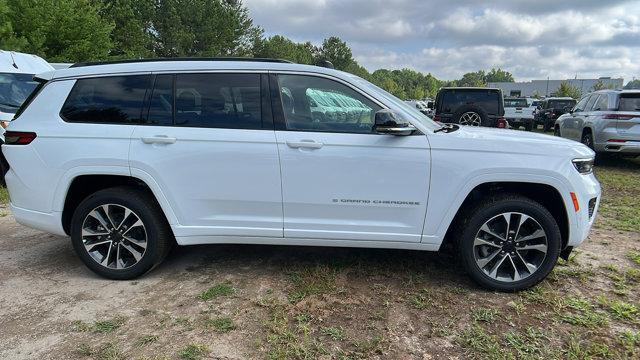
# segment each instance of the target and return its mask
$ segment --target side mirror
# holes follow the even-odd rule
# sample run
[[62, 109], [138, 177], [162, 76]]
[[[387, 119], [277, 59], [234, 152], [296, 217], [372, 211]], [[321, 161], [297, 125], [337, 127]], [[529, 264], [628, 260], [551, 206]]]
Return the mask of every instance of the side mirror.
[[403, 136], [410, 135], [417, 129], [412, 125], [407, 120], [403, 119], [397, 114], [390, 110], [386, 109], [382, 109], [375, 113], [375, 117], [374, 132], [381, 134], [398, 135]]

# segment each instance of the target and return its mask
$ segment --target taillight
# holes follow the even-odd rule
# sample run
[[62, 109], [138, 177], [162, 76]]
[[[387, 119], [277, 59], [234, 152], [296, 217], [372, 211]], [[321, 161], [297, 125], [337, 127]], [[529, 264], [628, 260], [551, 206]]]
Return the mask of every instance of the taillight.
[[610, 113], [606, 114], [604, 114], [603, 117], [604, 119], [621, 120], [629, 120], [635, 117], [639, 117], [635, 115], [622, 114]]
[[36, 133], [32, 132], [5, 131], [5, 145], [28, 145], [37, 137]]
[[507, 123], [505, 119], [506, 118], [498, 118], [497, 121], [497, 128], [505, 128], [507, 127]]
[[607, 142], [623, 143], [627, 141], [626, 140], [620, 139], [608, 139]]

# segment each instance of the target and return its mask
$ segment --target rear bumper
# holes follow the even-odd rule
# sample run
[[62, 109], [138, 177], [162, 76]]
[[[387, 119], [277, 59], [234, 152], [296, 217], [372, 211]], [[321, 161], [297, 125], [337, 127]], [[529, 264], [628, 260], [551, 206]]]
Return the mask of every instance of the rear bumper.
[[10, 204], [10, 208], [17, 222], [25, 226], [45, 232], [62, 236], [67, 236], [67, 235], [62, 227], [61, 212], [45, 213], [21, 208]]
[[634, 141], [630, 140], [625, 142], [607, 142], [596, 144], [595, 149], [597, 152], [616, 153], [632, 155], [640, 155], [640, 141]]

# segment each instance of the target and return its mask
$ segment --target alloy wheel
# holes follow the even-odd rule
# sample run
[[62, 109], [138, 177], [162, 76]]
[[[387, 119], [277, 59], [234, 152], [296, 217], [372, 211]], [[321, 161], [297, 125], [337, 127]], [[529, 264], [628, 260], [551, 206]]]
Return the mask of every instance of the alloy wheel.
[[147, 246], [147, 232], [144, 224], [138, 215], [125, 206], [114, 204], [105, 204], [95, 208], [85, 217], [82, 227], [82, 241], [85, 249], [94, 261], [103, 266], [110, 269], [126, 269], [138, 263], [144, 256]]
[[541, 266], [546, 258], [548, 247], [547, 235], [541, 225], [531, 216], [516, 212], [506, 212], [493, 217], [484, 223], [476, 234], [473, 246], [474, 259], [477, 266], [490, 278], [502, 282], [513, 282], [522, 280], [534, 274]]
[[480, 126], [481, 124], [481, 118], [479, 114], [475, 112], [471, 111], [470, 112], [466, 112], [461, 115], [459, 123], [462, 125], [475, 126]]

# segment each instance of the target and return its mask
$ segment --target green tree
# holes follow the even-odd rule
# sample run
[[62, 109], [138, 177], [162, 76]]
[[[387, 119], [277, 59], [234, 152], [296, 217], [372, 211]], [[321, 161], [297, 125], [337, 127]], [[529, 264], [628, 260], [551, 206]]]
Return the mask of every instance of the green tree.
[[615, 85], [611, 84], [606, 84], [600, 79], [593, 85], [592, 90], [592, 91], [596, 91], [606, 89], [613, 89]]
[[257, 39], [261, 37], [263, 32], [261, 28], [254, 26], [247, 9], [240, 0], [157, 0], [152, 31], [155, 36], [155, 54], [159, 56], [171, 57], [176, 56], [247, 56], [253, 54], [253, 47]]
[[155, 0], [102, 0], [103, 5], [100, 11], [100, 15], [115, 25], [110, 35], [113, 46], [109, 53], [109, 57], [124, 58], [132, 58], [149, 57], [153, 56], [153, 35], [152, 31], [153, 25], [152, 20], [155, 13]]
[[555, 93], [555, 96], [564, 97], [571, 97], [575, 99], [579, 99], [581, 96], [581, 92], [577, 87], [571, 86], [568, 82], [564, 81], [563, 81], [558, 88]]
[[337, 70], [347, 70], [354, 62], [352, 51], [348, 45], [338, 37], [333, 36], [324, 40], [320, 52], [319, 60], [327, 60], [331, 62]]
[[486, 83], [493, 82], [514, 82], [514, 78], [512, 74], [510, 72], [503, 70], [499, 68], [493, 68], [485, 75], [485, 79], [484, 79]]
[[304, 44], [296, 43], [283, 36], [277, 35], [264, 39], [258, 39], [254, 45], [253, 53], [254, 57], [269, 58], [283, 59], [292, 61], [296, 63], [305, 64], [313, 64], [314, 62], [313, 46], [309, 44]]
[[640, 89], [640, 79], [635, 79], [633, 80], [628, 82], [624, 87], [624, 89]]
[[482, 87], [486, 86], [485, 76], [486, 76], [484, 71], [480, 70], [480, 71], [465, 73], [461, 79], [457, 81], [457, 86], [466, 87]]
[[[101, 4], [90, 0], [13, 0], [7, 2], [8, 10], [3, 10], [8, 22], [4, 22], [3, 28], [9, 28], [13, 32], [13, 36], [0, 38], [0, 47], [13, 49], [37, 54], [50, 61], [79, 61], [101, 59], [106, 57], [112, 45], [110, 35], [114, 25], [99, 15]], [[15, 48], [10, 45], [16, 45], [16, 41], [19, 46]]]

